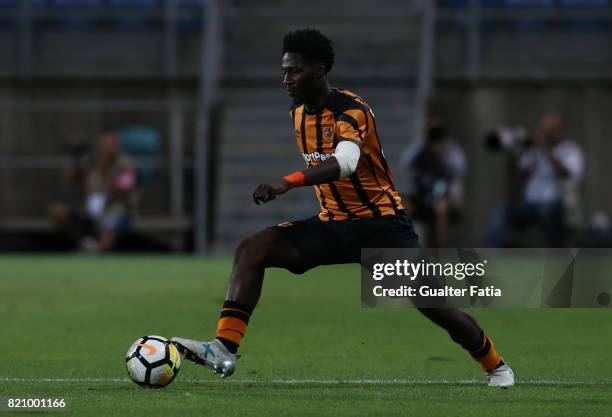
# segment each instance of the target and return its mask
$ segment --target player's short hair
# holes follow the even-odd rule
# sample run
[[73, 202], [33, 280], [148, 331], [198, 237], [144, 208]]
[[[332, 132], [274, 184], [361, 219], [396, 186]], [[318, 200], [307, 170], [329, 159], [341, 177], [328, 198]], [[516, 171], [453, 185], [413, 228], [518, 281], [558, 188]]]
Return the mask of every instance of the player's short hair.
[[317, 29], [299, 29], [288, 33], [284, 36], [283, 43], [283, 53], [300, 53], [305, 60], [311, 63], [323, 63], [327, 74], [332, 69], [334, 62], [334, 54], [332, 41]]

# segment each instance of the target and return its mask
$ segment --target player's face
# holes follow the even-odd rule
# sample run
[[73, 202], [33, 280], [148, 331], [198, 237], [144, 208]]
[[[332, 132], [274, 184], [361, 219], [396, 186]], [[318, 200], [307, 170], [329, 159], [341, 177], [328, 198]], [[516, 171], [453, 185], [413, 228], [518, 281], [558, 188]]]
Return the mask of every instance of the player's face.
[[281, 73], [283, 86], [295, 104], [300, 104], [307, 100], [317, 92], [316, 86], [318, 81], [318, 65], [306, 64], [299, 53], [285, 53], [282, 58]]

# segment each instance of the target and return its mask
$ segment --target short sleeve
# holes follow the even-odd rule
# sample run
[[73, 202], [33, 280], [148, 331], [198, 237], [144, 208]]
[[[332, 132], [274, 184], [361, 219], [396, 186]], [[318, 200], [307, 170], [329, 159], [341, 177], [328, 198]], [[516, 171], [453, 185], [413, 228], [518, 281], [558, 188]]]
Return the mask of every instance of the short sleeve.
[[567, 141], [563, 147], [558, 147], [555, 153], [565, 166], [570, 173], [571, 180], [579, 181], [582, 179], [584, 172], [584, 156], [580, 148], [576, 145]]
[[361, 147], [363, 143], [368, 130], [368, 117], [365, 109], [357, 108], [352, 108], [343, 111], [336, 115], [335, 121], [336, 127], [336, 135], [338, 141], [347, 140], [354, 142]]

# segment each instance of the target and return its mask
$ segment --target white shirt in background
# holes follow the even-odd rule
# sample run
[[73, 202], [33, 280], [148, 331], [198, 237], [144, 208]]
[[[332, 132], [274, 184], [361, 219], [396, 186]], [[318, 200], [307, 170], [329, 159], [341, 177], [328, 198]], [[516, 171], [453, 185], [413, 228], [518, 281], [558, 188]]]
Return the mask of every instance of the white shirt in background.
[[569, 141], [563, 141], [554, 146], [552, 153], [563, 163], [570, 173], [569, 177], [564, 178], [557, 174], [553, 165], [545, 153], [540, 149], [536, 148], [532, 148], [523, 153], [519, 160], [519, 167], [524, 170], [530, 172], [524, 191], [524, 197], [526, 202], [539, 204], [552, 202], [562, 200], [564, 192], [569, 188], [575, 188], [582, 180], [584, 173], [584, 159], [583, 152], [576, 143]]

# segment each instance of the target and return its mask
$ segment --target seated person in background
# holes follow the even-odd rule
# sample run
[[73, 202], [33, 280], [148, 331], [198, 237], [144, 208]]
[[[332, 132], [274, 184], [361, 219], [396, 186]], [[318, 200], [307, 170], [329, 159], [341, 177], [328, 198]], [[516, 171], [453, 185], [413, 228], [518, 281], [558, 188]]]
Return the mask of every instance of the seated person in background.
[[68, 178], [75, 185], [81, 187], [82, 201], [76, 204], [52, 203], [49, 208], [50, 215], [68, 236], [77, 241], [82, 249], [93, 252], [105, 252], [113, 249], [119, 236], [127, 231], [130, 225], [131, 215], [134, 204], [137, 172], [134, 163], [122, 152], [118, 134], [114, 132], [105, 132], [100, 135], [98, 150], [87, 167], [74, 167], [68, 171]]
[[537, 130], [531, 134], [530, 143], [523, 152], [518, 155], [518, 167], [525, 175], [522, 200], [497, 207], [493, 212], [487, 238], [489, 247], [499, 247], [505, 245], [509, 231], [513, 228], [536, 224], [542, 227], [546, 243], [550, 247], [564, 247], [567, 239], [567, 220], [571, 210], [577, 210], [576, 203], [577, 189], [583, 177], [584, 165], [583, 153], [577, 144], [566, 139], [566, 132], [561, 118], [554, 114], [548, 114], [541, 119]]
[[448, 246], [449, 225], [451, 221], [457, 219], [461, 211], [463, 196], [463, 182], [466, 169], [466, 160], [464, 152], [459, 143], [447, 134], [444, 120], [438, 116], [430, 116], [427, 120], [425, 142], [411, 161], [407, 161], [405, 155], [402, 159], [404, 166], [409, 165], [410, 189], [408, 196], [408, 210], [416, 220], [424, 221], [428, 225], [427, 240], [427, 245], [433, 247], [444, 247]]

